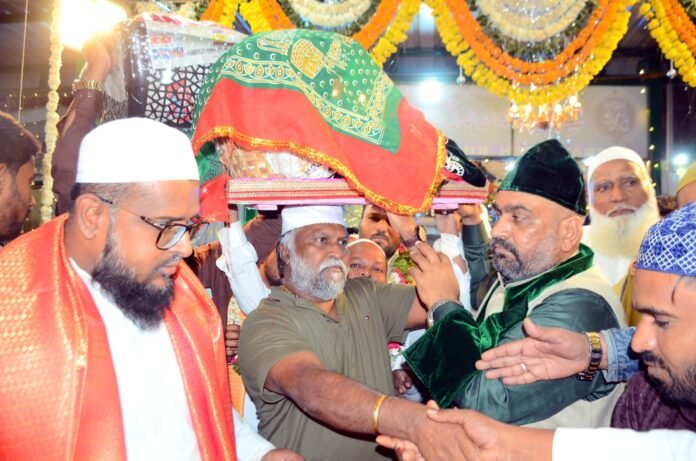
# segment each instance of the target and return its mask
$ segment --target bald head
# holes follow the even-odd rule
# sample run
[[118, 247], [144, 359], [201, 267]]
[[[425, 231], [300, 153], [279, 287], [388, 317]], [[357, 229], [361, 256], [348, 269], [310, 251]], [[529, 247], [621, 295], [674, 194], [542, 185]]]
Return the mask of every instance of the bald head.
[[371, 240], [361, 239], [353, 242], [348, 245], [347, 265], [349, 269], [348, 278], [368, 278], [380, 283], [386, 283], [387, 279], [387, 265], [386, 256], [381, 247]]

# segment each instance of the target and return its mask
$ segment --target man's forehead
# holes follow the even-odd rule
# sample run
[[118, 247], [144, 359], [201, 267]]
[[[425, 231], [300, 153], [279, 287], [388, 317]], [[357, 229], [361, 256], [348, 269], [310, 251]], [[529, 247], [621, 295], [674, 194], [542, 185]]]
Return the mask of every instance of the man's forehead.
[[611, 180], [624, 175], [632, 175], [640, 178], [644, 178], [644, 171], [641, 166], [632, 161], [624, 159], [616, 159], [604, 163], [597, 167], [592, 176], [591, 181], [596, 183], [605, 180]]
[[134, 206], [142, 209], [153, 216], [160, 215], [165, 216], [192, 216], [198, 213], [199, 203], [199, 181], [178, 180], [176, 181], [166, 181], [142, 183], [132, 183], [133, 191], [123, 204], [129, 206]]
[[676, 274], [636, 268], [635, 275], [633, 295], [633, 303], [636, 309], [641, 310], [650, 310], [651, 312], [669, 314], [674, 313], [673, 296], [680, 281], [680, 276]]
[[364, 256], [369, 255], [373, 259], [382, 259], [386, 260], [384, 253], [380, 248], [370, 243], [364, 242], [360, 242], [353, 245], [349, 248], [350, 255], [360, 255]]
[[365, 204], [365, 208], [366, 214], [375, 214], [384, 215], [386, 218], [386, 210], [378, 206], [370, 204], [366, 205]]

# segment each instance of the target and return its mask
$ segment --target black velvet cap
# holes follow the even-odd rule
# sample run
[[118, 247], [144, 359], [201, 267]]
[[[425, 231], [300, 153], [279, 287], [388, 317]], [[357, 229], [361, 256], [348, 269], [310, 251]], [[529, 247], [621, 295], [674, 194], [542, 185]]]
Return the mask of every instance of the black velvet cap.
[[505, 178], [498, 191], [506, 191], [525, 192], [543, 197], [584, 216], [587, 212], [586, 197], [586, 186], [583, 176], [577, 163], [558, 140], [547, 140], [532, 147], [518, 160], [513, 169]]

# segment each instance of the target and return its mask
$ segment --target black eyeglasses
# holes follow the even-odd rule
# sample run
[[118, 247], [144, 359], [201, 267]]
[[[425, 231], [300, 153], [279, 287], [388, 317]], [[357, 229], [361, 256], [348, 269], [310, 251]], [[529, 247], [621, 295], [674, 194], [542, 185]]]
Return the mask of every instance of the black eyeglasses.
[[[168, 250], [178, 243], [187, 231], [191, 239], [203, 224], [208, 222], [204, 219], [196, 214], [191, 220], [191, 224], [170, 223], [166, 224], [162, 224], [155, 222], [151, 219], [141, 215], [119, 205], [118, 208], [126, 211], [138, 217], [147, 224], [155, 228], [159, 231], [156, 242], [157, 248], [161, 250]], [[112, 206], [115, 206], [114, 202], [96, 195], [101, 201]]]

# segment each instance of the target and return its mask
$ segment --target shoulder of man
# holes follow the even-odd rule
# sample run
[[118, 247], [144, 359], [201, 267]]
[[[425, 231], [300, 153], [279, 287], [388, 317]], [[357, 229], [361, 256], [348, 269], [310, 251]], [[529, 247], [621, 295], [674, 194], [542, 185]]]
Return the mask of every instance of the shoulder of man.
[[599, 331], [603, 329], [620, 327], [626, 324], [619, 319], [616, 311], [608, 300], [599, 293], [583, 288], [574, 287], [553, 293], [536, 306], [530, 314], [532, 318], [544, 317], [549, 319], [552, 323], [540, 322], [545, 326], [559, 326], [578, 331]]
[[368, 297], [377, 296], [393, 293], [415, 291], [415, 286], [406, 284], [390, 283], [378, 283], [370, 279], [364, 278], [357, 278], [355, 279], [347, 279], [344, 291], [347, 296], [364, 296]]

